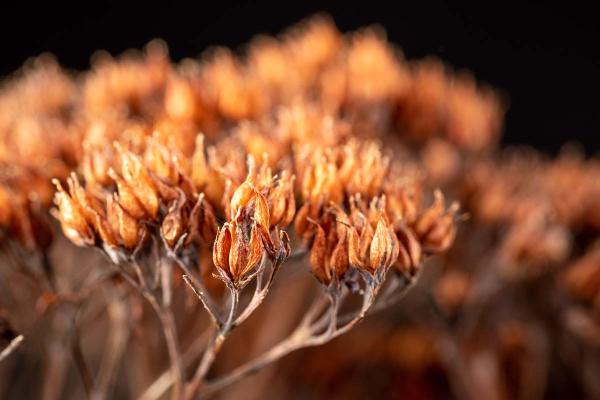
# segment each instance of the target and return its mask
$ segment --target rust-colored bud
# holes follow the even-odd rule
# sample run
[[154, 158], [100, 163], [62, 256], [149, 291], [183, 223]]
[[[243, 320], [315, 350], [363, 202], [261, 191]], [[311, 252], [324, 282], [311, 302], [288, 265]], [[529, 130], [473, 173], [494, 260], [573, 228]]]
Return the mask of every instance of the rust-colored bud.
[[194, 240], [204, 244], [209, 244], [214, 242], [218, 229], [216, 218], [212, 207], [205, 197], [203, 192], [198, 196], [198, 199], [191, 212], [189, 220], [189, 231], [190, 235], [189, 240]]
[[83, 176], [87, 185], [95, 186], [98, 185], [102, 186], [110, 184], [110, 178], [108, 174], [108, 170], [110, 166], [110, 161], [111, 157], [108, 155], [106, 150], [97, 148], [84, 144], [84, 150], [83, 159], [81, 163]]
[[156, 137], [156, 132], [153, 138], [148, 139], [144, 156], [145, 165], [157, 176], [170, 184], [174, 184], [178, 181], [179, 173], [177, 167], [173, 161], [172, 155], [168, 148], [159, 143]]
[[119, 236], [124, 247], [132, 249], [139, 245], [142, 238], [143, 230], [144, 229], [140, 224], [137, 219], [133, 217], [121, 206], [121, 202], [117, 194], [113, 194], [113, 196], [108, 196], [107, 201], [107, 216], [110, 225], [114, 232]]
[[428, 253], [438, 253], [449, 248], [455, 238], [456, 232], [455, 216], [459, 207], [457, 203], [453, 203], [446, 211], [443, 194], [438, 189], [434, 193], [434, 203], [419, 216], [414, 225], [414, 230], [422, 245], [423, 250]]
[[86, 220], [85, 215], [79, 204], [65, 191], [60, 183], [56, 178], [52, 180], [57, 189], [54, 199], [55, 204], [58, 208], [58, 211], [53, 211], [54, 216], [61, 222], [61, 226], [65, 236], [78, 246], [93, 245], [95, 241], [94, 233]]
[[119, 196], [118, 196], [121, 207], [129, 214], [136, 219], [143, 219], [147, 214], [141, 203], [136, 196], [135, 193], [128, 183], [111, 168], [108, 173], [111, 178], [116, 182]]
[[327, 241], [325, 232], [321, 226], [317, 224], [316, 233], [310, 250], [309, 260], [313, 273], [318, 280], [324, 284], [329, 284], [332, 278], [330, 269], [327, 260]]
[[232, 242], [231, 228], [229, 223], [225, 223], [218, 232], [216, 239], [213, 246], [213, 261], [216, 267], [225, 272], [226, 275], [232, 278], [230, 270], [229, 258], [231, 250]]
[[7, 189], [4, 186], [0, 185], [0, 227], [6, 227], [10, 224], [11, 216], [11, 212], [12, 206], [9, 193]]
[[248, 240], [246, 229], [235, 222], [231, 224], [232, 240], [232, 246], [230, 254], [230, 269], [231, 275], [235, 281], [244, 276], [257, 266], [261, 260], [263, 252], [263, 246], [260, 231], [258, 225], [253, 225], [250, 230], [250, 235]]
[[377, 225], [369, 250], [369, 261], [368, 265], [369, 269], [372, 273], [380, 269], [388, 269], [396, 260], [398, 252], [395, 240], [394, 241], [395, 235], [383, 217], [381, 217]]
[[242, 207], [247, 206], [255, 197], [257, 192], [251, 179], [247, 179], [234, 191], [230, 201], [230, 219], [232, 220], [236, 218]]
[[[340, 237], [331, 254], [330, 261], [330, 268], [336, 276], [341, 277], [345, 274], [349, 267], [349, 257], [348, 234], [345, 233]], [[345, 230], [349, 229], [344, 227]]]
[[349, 230], [349, 240], [348, 244], [349, 252], [349, 260], [351, 264], [358, 268], [374, 273], [382, 268], [387, 269], [395, 262], [399, 255], [399, 243], [385, 213], [385, 198], [374, 198], [366, 214], [359, 210], [367, 208], [359, 197], [354, 197], [351, 201], [351, 210], [350, 221], [353, 223]]
[[263, 253], [263, 244], [259, 228], [256, 224], [249, 227], [240, 225], [234, 221], [224, 225], [219, 232], [213, 248], [213, 259], [216, 266], [226, 273], [226, 275], [236, 283], [258, 265], [261, 260]]
[[106, 219], [106, 212], [100, 200], [95, 197], [86, 190], [80, 183], [75, 173], [72, 173], [70, 178], [67, 181], [72, 198], [78, 203], [88, 223], [100, 237], [103, 242], [111, 246], [116, 246], [117, 242]]
[[161, 233], [164, 240], [170, 248], [174, 248], [183, 234], [185, 233], [189, 217], [189, 209], [187, 204], [187, 200], [183, 192], [180, 192], [180, 198], [172, 203], [161, 225]]
[[196, 138], [194, 153], [193, 153], [191, 165], [191, 178], [196, 188], [202, 190], [209, 180], [209, 168], [205, 154], [204, 135], [198, 134]]
[[284, 227], [288, 226], [292, 221], [296, 211], [296, 207], [293, 186], [295, 178], [288, 170], [283, 170], [275, 187], [269, 194], [270, 215], [271, 221], [271, 227], [275, 226]]
[[398, 223], [395, 229], [395, 232], [399, 242], [399, 255], [397, 260], [394, 264], [394, 268], [403, 273], [413, 276], [417, 271], [422, 259], [422, 252], [421, 245], [411, 229], [407, 227], [404, 223]]
[[119, 153], [121, 160], [121, 172], [124, 180], [129, 186], [143, 208], [150, 218], [156, 219], [160, 205], [159, 193], [154, 182], [149, 173], [137, 156], [128, 151], [123, 150], [116, 142], [115, 147]]

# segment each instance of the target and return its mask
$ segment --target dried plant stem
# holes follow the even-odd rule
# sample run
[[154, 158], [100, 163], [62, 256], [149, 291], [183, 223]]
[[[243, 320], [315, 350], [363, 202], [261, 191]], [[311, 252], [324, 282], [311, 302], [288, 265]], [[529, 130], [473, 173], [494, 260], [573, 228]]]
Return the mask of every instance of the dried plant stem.
[[[140, 400], [154, 400], [160, 398], [160, 396], [172, 386], [174, 381], [174, 370], [171, 366], [167, 371], [163, 372], [148, 388], [140, 397]], [[182, 364], [184, 368], [189, 366], [201, 353], [205, 348], [205, 343], [210, 333], [211, 329], [206, 329], [202, 334], [197, 337], [194, 341], [182, 354]]]
[[203, 382], [205, 377], [213, 363], [218, 353], [221, 349], [227, 336], [232, 328], [239, 301], [239, 290], [232, 287], [230, 290], [230, 304], [228, 316], [224, 324], [218, 329], [208, 345], [192, 379], [186, 388], [185, 399], [193, 399]]
[[173, 399], [180, 399], [183, 387], [184, 377], [183, 369], [181, 365], [181, 358], [178, 343], [176, 326], [173, 314], [170, 307], [162, 306], [158, 301], [156, 297], [149, 289], [138, 264], [134, 262], [133, 267], [140, 281], [138, 284], [121, 266], [117, 266], [118, 270], [131, 286], [135, 288], [148, 302], [154, 310], [160, 321], [167, 346], [167, 349], [171, 365], [174, 369], [175, 380], [172, 396]]
[[18, 348], [22, 343], [24, 339], [24, 335], [19, 335], [12, 339], [11, 341], [0, 353], [0, 363], [4, 360]]
[[184, 378], [183, 369], [181, 365], [181, 360], [178, 343], [176, 326], [173, 314], [170, 308], [161, 306], [150, 292], [144, 290], [144, 295], [154, 309], [160, 321], [163, 331], [171, 364], [174, 368], [175, 378], [173, 396], [172, 394], [173, 399], [177, 399], [181, 398]]
[[183, 279], [194, 292], [205, 308], [213, 322], [216, 326], [220, 325], [220, 320], [216, 311], [216, 307], [203, 284], [197, 278], [183, 261], [176, 257], [172, 257], [184, 274]]
[[71, 354], [81, 378], [87, 397], [90, 398], [93, 391], [94, 383], [93, 379], [92, 374], [86, 362], [81, 346], [79, 335], [77, 331], [77, 327], [74, 328], [73, 336], [71, 340]]
[[[339, 308], [343, 299], [340, 291], [329, 293], [327, 297], [323, 295], [313, 303], [307, 314], [311, 316], [303, 319], [291, 335], [258, 357], [240, 366], [224, 376], [206, 384], [200, 397], [206, 397], [227, 386], [247, 376], [257, 372], [294, 351], [303, 348], [319, 346], [345, 333], [362, 321], [375, 299], [380, 287], [371, 282], [367, 282], [363, 296], [363, 303], [360, 309], [350, 321], [340, 327], [337, 326]], [[322, 311], [324, 301], [328, 296], [330, 308], [323, 316], [316, 321], [311, 320], [319, 317]], [[318, 334], [321, 330], [326, 327], [325, 332]]]
[[98, 373], [95, 386], [92, 395], [92, 400], [98, 400], [107, 398], [112, 383], [117, 372], [117, 368], [125, 351], [129, 335], [129, 328], [127, 324], [127, 308], [121, 298], [115, 293], [111, 293], [112, 298], [108, 305], [108, 314], [112, 321], [111, 335]]

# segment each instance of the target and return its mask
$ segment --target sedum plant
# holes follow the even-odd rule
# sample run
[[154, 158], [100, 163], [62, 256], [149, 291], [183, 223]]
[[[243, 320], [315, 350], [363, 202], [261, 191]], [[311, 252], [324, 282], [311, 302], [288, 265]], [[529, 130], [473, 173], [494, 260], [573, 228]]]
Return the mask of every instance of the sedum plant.
[[[0, 242], [6, 263], [6, 313], [0, 314], [9, 342], [2, 352], [2, 361], [29, 341], [44, 349], [41, 391], [44, 398], [59, 398], [66, 390], [70, 368], [76, 369], [89, 398], [106, 398], [117, 392], [126, 397], [190, 399], [209, 396], [297, 350], [321, 345], [351, 330], [369, 314], [394, 304], [417, 282], [426, 258], [449, 250], [457, 234], [458, 202], [447, 202], [438, 185], [461, 174], [462, 157], [470, 161], [488, 153], [498, 140], [504, 104], [490, 89], [476, 85], [469, 76], [455, 75], [436, 60], [406, 61], [377, 28], [341, 35], [327, 18], [315, 16], [277, 38], [261, 37], [250, 42], [243, 57], [223, 48], [173, 65], [162, 42], [151, 42], [144, 51], [115, 59], [102, 53], [95, 56], [92, 68], [75, 79], [47, 55], [32, 61], [4, 87], [0, 96]], [[303, 293], [300, 310], [293, 317], [295, 324], [279, 342], [249, 360], [236, 359], [233, 367], [225, 370], [217, 364], [236, 331], [258, 331], [250, 320], [259, 318], [265, 329], [280, 330], [278, 315], [257, 315], [278, 283], [284, 288], [296, 288]], [[312, 273], [317, 290], [303, 289], [304, 276]], [[135, 378], [124, 384], [118, 374], [126, 365]], [[107, 339], [94, 336], [95, 330], [106, 332]], [[36, 321], [23, 317], [33, 310]], [[102, 342], [86, 343], [86, 335]]]

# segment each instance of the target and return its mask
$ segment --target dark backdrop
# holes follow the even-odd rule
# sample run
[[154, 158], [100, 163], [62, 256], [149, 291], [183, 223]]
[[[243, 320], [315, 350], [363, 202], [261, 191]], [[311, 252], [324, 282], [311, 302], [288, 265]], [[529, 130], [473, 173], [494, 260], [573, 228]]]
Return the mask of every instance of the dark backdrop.
[[117, 1], [80, 2], [75, 6], [59, 5], [51, 1], [41, 5], [31, 4], [3, 5], [0, 26], [2, 48], [0, 60], [0, 74], [5, 75], [19, 67], [27, 57], [46, 51], [54, 53], [65, 67], [79, 69], [88, 68], [90, 55], [98, 48], [117, 53], [131, 47], [140, 47], [153, 38], [159, 37], [166, 40], [175, 59], [198, 54], [209, 45], [218, 44], [237, 47], [257, 33], [276, 33], [300, 19], [319, 11], [326, 11], [332, 16], [340, 29], [344, 31], [375, 23], [385, 26], [391, 40], [399, 44], [410, 59], [434, 53], [457, 68], [466, 68], [474, 72], [477, 78], [502, 90], [511, 99], [505, 131], [505, 142], [530, 144], [550, 152], [556, 152], [565, 141], [576, 141], [582, 143], [590, 155], [600, 149], [600, 119], [598, 95], [600, 91], [600, 48], [598, 44], [600, 26], [592, 9], [572, 2], [557, 7], [543, 2], [527, 2], [472, 5], [414, 0], [379, 3], [369, 0], [353, 4], [347, 1], [318, 4], [303, 2], [292, 4], [285, 1], [196, 1], [190, 4], [166, 3], [123, 4]]

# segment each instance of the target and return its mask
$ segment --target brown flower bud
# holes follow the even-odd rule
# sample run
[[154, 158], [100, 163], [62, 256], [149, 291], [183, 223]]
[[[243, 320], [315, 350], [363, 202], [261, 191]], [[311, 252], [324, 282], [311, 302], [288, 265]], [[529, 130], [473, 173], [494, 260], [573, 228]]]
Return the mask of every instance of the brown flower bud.
[[147, 140], [146, 147], [144, 154], [144, 160], [149, 169], [161, 179], [171, 184], [175, 184], [178, 181], [179, 173], [175, 164], [173, 161], [172, 155], [168, 148], [159, 143], [155, 133], [154, 137]]
[[180, 198], [172, 203], [161, 225], [161, 233], [164, 240], [170, 248], [174, 248], [183, 234], [185, 233], [189, 217], [189, 211], [187, 203], [187, 199], [182, 191], [180, 191]]
[[233, 194], [230, 205], [230, 213], [231, 219], [244, 226], [257, 225], [260, 227], [260, 233], [262, 237], [270, 242], [269, 231], [270, 224], [269, 223], [270, 218], [268, 205], [265, 198], [255, 187], [250, 173], [247, 179], [237, 188]]
[[95, 238], [92, 230], [86, 220], [85, 215], [79, 204], [65, 191], [60, 183], [56, 178], [52, 180], [57, 189], [54, 200], [59, 211], [53, 211], [54, 216], [61, 222], [61, 226], [65, 235], [74, 243], [79, 246], [92, 245], [95, 243]]
[[269, 194], [270, 215], [271, 221], [271, 227], [275, 226], [284, 227], [288, 226], [292, 221], [296, 211], [296, 207], [293, 187], [295, 176], [291, 175], [288, 170], [283, 170], [275, 187]]
[[205, 198], [204, 193], [201, 193], [198, 198], [191, 212], [189, 220], [189, 231], [190, 235], [189, 240], [193, 240], [203, 244], [209, 244], [214, 242], [218, 229], [217, 223], [212, 206], [210, 204]]
[[228, 277], [232, 278], [230, 270], [229, 258], [231, 250], [232, 242], [231, 231], [229, 223], [225, 223], [218, 232], [216, 239], [213, 246], [213, 261], [216, 267], [225, 272]]
[[316, 224], [316, 232], [311, 249], [309, 259], [313, 274], [314, 274], [319, 281], [326, 285], [331, 282], [331, 270], [327, 262], [327, 244], [325, 231], [323, 229], [320, 225]]
[[130, 188], [150, 218], [156, 219], [160, 205], [159, 193], [153, 180], [139, 158], [130, 152], [123, 150], [116, 142], [115, 147], [119, 153], [121, 160], [121, 171], [123, 178]]
[[261, 260], [263, 253], [263, 245], [259, 227], [255, 225], [245, 227], [234, 221], [224, 225], [219, 232], [213, 248], [213, 261], [218, 268], [225, 272], [226, 275], [236, 283], [258, 265]]
[[121, 207], [129, 214], [136, 219], [143, 219], [147, 214], [141, 203], [136, 196], [133, 190], [121, 176], [119, 176], [111, 167], [108, 172], [110, 177], [116, 182], [119, 196], [118, 196]]
[[121, 202], [117, 194], [113, 194], [113, 196], [107, 196], [107, 217], [110, 225], [113, 230], [119, 237], [124, 247], [132, 249], [139, 245], [143, 235], [143, 228], [139, 223], [137, 219], [133, 217], [121, 206]]
[[11, 211], [12, 207], [10, 197], [8, 190], [2, 185], [0, 185], [0, 227], [6, 227], [10, 224], [11, 216]]
[[[345, 231], [344, 234], [340, 237], [331, 254], [330, 261], [329, 260], [331, 270], [337, 277], [341, 277], [345, 274], [349, 267], [349, 256], [348, 235]], [[343, 230], [348, 230], [348, 228], [344, 227]]]
[[202, 190], [209, 181], [209, 167], [206, 159], [204, 141], [204, 135], [198, 134], [196, 138], [194, 153], [193, 153], [191, 165], [191, 178], [196, 188], [197, 189]]
[[395, 262], [399, 254], [399, 243], [384, 211], [385, 207], [385, 198], [376, 198], [372, 201], [368, 211], [368, 216], [364, 215], [358, 208], [365, 208], [364, 203], [360, 202], [360, 199], [355, 197], [351, 204], [351, 213], [350, 218], [352, 225], [349, 231], [349, 260], [351, 264], [358, 268], [374, 273], [382, 268], [387, 269]]
[[373, 273], [380, 269], [387, 269], [396, 261], [398, 253], [397, 247], [395, 239], [395, 235], [383, 217], [381, 217], [377, 225], [369, 250], [369, 270]]
[[263, 249], [261, 234], [257, 225], [253, 225], [250, 231], [250, 236], [247, 240], [247, 232], [244, 232], [244, 228], [234, 222], [232, 225], [232, 247], [230, 255], [230, 271], [232, 276], [236, 280], [244, 276], [258, 265], [262, 257]]
[[395, 229], [395, 233], [399, 242], [399, 255], [397, 260], [394, 264], [394, 266], [399, 272], [413, 276], [417, 271], [422, 259], [422, 252], [421, 245], [414, 234], [411, 229], [407, 227], [404, 223], [398, 223]]
[[255, 197], [257, 193], [253, 183], [252, 178], [248, 177], [250, 178], [245, 181], [234, 191], [230, 201], [230, 219], [233, 220], [237, 217], [242, 207], [247, 206]]
[[70, 178], [67, 181], [72, 198], [78, 203], [88, 223], [100, 237], [102, 241], [111, 246], [116, 246], [117, 242], [106, 219], [106, 214], [101, 202], [95, 197], [82, 187], [75, 173], [72, 173]]
[[459, 207], [457, 203], [453, 203], [445, 212], [445, 203], [443, 195], [438, 189], [434, 193], [434, 203], [419, 216], [414, 225], [414, 230], [421, 243], [423, 250], [428, 253], [437, 253], [446, 250], [452, 243], [456, 234], [455, 216]]
[[110, 184], [110, 178], [108, 174], [111, 158], [104, 149], [92, 147], [92, 146], [84, 143], [84, 150], [83, 159], [81, 163], [83, 176], [87, 185], [94, 186], [98, 185], [102, 186]]

